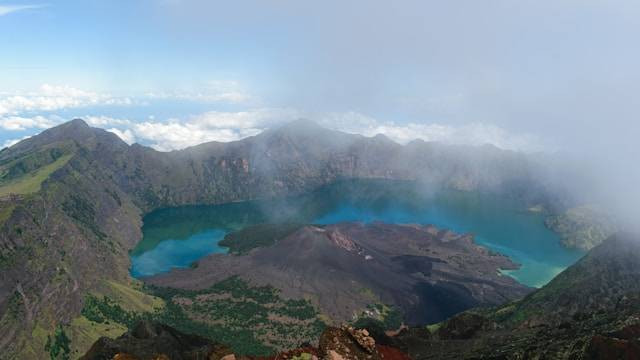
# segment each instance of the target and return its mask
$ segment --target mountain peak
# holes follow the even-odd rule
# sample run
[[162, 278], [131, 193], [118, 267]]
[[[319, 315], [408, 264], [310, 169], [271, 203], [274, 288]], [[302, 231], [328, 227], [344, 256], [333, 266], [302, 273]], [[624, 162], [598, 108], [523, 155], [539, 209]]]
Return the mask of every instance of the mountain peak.
[[305, 131], [322, 129], [323, 130], [327, 130], [315, 121], [309, 119], [303, 118], [299, 118], [301, 119], [293, 120], [282, 125], [277, 129], [282, 130]]
[[394, 141], [386, 135], [381, 133], [378, 133], [372, 138], [380, 142], [391, 143], [395, 143], [393, 144], [397, 143]]
[[299, 141], [306, 146], [312, 146], [311, 143], [315, 143], [322, 148], [337, 146], [340, 143], [348, 142], [353, 136], [341, 132], [323, 127], [313, 120], [303, 119], [299, 119], [284, 124], [278, 127], [268, 130], [263, 133], [265, 138], [270, 138], [274, 136], [277, 138], [283, 138], [295, 139], [295, 141]]
[[31, 151], [40, 147], [59, 142], [74, 141], [79, 144], [93, 147], [98, 139], [112, 143], [118, 143], [126, 144], [115, 135], [105, 130], [91, 127], [82, 119], [77, 118], [45, 130], [41, 133], [26, 139], [16, 144], [10, 148], [11, 153], [15, 155], [21, 153]]
[[86, 128], [90, 128], [90, 127], [84, 120], [79, 118], [76, 118], [62, 124], [61, 126], [72, 127]]

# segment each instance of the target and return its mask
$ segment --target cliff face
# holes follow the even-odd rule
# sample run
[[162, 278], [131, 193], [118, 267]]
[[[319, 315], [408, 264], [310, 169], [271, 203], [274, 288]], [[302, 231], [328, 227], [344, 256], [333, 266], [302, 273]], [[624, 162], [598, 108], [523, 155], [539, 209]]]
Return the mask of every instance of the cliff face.
[[231, 143], [209, 143], [178, 151], [162, 153], [136, 145], [119, 155], [111, 153], [102, 165], [118, 170], [114, 179], [125, 192], [133, 195], [139, 206], [145, 210], [172, 205], [216, 203], [307, 191], [342, 178], [386, 178], [418, 180], [463, 190], [483, 190], [494, 191], [508, 187], [510, 192], [531, 193], [536, 167], [524, 155], [488, 147], [478, 148], [451, 146], [430, 143], [416, 142], [403, 146], [379, 137], [369, 138], [332, 131], [307, 122], [296, 122], [279, 129], [267, 131], [257, 136]]
[[75, 120], [46, 131], [0, 152], [0, 350], [6, 357], [41, 358], [47, 334], [53, 332], [57, 324], [75, 322], [87, 292], [114, 293], [114, 284], [130, 284], [128, 252], [141, 237], [141, 214], [160, 207], [187, 204], [210, 204], [303, 192], [344, 177], [413, 179], [450, 187], [491, 191], [504, 187], [517, 196], [527, 193], [545, 194], [532, 190], [534, 167], [523, 155], [490, 148], [465, 148], [418, 142], [401, 146], [381, 137], [369, 138], [327, 130], [310, 123], [299, 122], [246, 139], [230, 143], [209, 143], [179, 151], [163, 153], [138, 145], [128, 146], [112, 133], [88, 127], [82, 120]]

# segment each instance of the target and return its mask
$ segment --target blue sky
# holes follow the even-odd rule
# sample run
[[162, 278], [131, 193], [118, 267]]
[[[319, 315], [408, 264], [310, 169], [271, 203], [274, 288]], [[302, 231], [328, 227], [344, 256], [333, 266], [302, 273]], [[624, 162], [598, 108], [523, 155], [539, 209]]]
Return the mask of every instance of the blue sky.
[[498, 0], [476, 1], [292, 1], [118, 0], [62, 1], [0, 0], [0, 147], [74, 117], [86, 118], [92, 125], [112, 130], [129, 142], [140, 142], [166, 151], [212, 140], [228, 141], [248, 136], [286, 121], [306, 116], [332, 128], [368, 135], [383, 133], [402, 143], [415, 138], [465, 144], [490, 143], [505, 148], [529, 151], [548, 150], [600, 151], [604, 149], [632, 147], [637, 140], [640, 85], [640, 48], [636, 44], [640, 35], [640, 5], [635, 1], [610, 0], [518, 1]]

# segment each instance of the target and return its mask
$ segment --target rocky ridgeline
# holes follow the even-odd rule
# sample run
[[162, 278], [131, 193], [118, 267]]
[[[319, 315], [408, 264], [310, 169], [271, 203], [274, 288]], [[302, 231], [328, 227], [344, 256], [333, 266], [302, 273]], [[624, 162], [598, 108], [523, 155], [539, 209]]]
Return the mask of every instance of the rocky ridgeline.
[[339, 328], [331, 327], [326, 329], [320, 338], [318, 347], [305, 346], [269, 357], [252, 357], [236, 355], [226, 346], [198, 336], [184, 334], [166, 325], [145, 321], [141, 321], [133, 329], [116, 339], [100, 338], [80, 360], [283, 360], [287, 359], [294, 360], [404, 360], [411, 359], [406, 354], [399, 350], [388, 346], [378, 345], [366, 329], [355, 329], [349, 326], [343, 326]]
[[[380, 137], [368, 138], [323, 129], [316, 125], [298, 122], [232, 143], [208, 143], [179, 151], [164, 153], [136, 144], [129, 146], [112, 133], [90, 127], [81, 120], [74, 120], [43, 132], [0, 152], [0, 166], [11, 181], [28, 180], [22, 191], [29, 195], [0, 199], [0, 358], [40, 359], [49, 357], [45, 352], [47, 338], [61, 325], [69, 324], [73, 354], [84, 352], [93, 339], [81, 338], [88, 333], [80, 311], [88, 293], [112, 293], [114, 288], [126, 288], [130, 282], [128, 252], [141, 237], [142, 215], [160, 207], [194, 204], [214, 204], [302, 193], [344, 178], [380, 178], [423, 181], [448, 188], [483, 191], [502, 190], [529, 203], [557, 202], [558, 194], [552, 194], [536, 181], [537, 165], [526, 156], [489, 147], [460, 147], [415, 141], [403, 146]], [[294, 298], [306, 291], [321, 293], [334, 288], [336, 279], [324, 276], [329, 263], [346, 270], [334, 276], [349, 280], [344, 274], [355, 269], [360, 282], [382, 290], [384, 284], [403, 284], [407, 271], [416, 274], [401, 294], [393, 288], [386, 296], [408, 309], [426, 309], [421, 302], [411, 303], [407, 293], [446, 293], [429, 314], [410, 315], [418, 323], [435, 313], [439, 318], [478, 304], [496, 304], [519, 297], [529, 291], [509, 282], [509, 278], [495, 276], [495, 268], [508, 266], [508, 259], [471, 256], [449, 266], [453, 272], [442, 272], [440, 259], [432, 259], [429, 266], [416, 266], [416, 255], [425, 260], [432, 255], [407, 253], [391, 258], [368, 251], [364, 257], [356, 252], [342, 251], [338, 264], [325, 239], [310, 234], [298, 244], [311, 244], [328, 251], [315, 258], [317, 266], [307, 267], [309, 259], [289, 250], [263, 254], [266, 258], [282, 259], [284, 254], [297, 277], [301, 266], [308, 271], [307, 277], [321, 280], [315, 288], [291, 287], [293, 277], [280, 271], [260, 272], [238, 263], [239, 271], [254, 274], [254, 280], [286, 284], [287, 296]], [[337, 293], [350, 291], [355, 303], [343, 302], [353, 308], [366, 307], [361, 290], [345, 281]], [[487, 283], [461, 272], [472, 268], [490, 275], [490, 291], [486, 290]], [[466, 246], [462, 241], [434, 242], [447, 251], [446, 246]], [[48, 167], [51, 172], [34, 184], [33, 175]], [[586, 300], [593, 289], [585, 287], [581, 297]], [[382, 251], [384, 237], [380, 236], [375, 247]], [[549, 301], [547, 309], [565, 308]], [[333, 317], [352, 316], [349, 308], [344, 314], [336, 313]], [[457, 284], [460, 274], [466, 284], [463, 289]], [[198, 271], [214, 269], [203, 262]], [[366, 275], [374, 273], [387, 276], [372, 279]], [[616, 300], [617, 289], [606, 298]], [[332, 306], [329, 310], [345, 310], [344, 306]], [[472, 264], [477, 258], [490, 264]], [[460, 304], [448, 299], [468, 299]], [[615, 280], [617, 273], [604, 271]], [[318, 256], [317, 252], [307, 252], [305, 256]], [[5, 186], [4, 192], [19, 193]], [[429, 277], [430, 282], [418, 282], [423, 277]], [[612, 288], [603, 284], [602, 289], [608, 291]], [[529, 302], [539, 308], [544, 304]]]

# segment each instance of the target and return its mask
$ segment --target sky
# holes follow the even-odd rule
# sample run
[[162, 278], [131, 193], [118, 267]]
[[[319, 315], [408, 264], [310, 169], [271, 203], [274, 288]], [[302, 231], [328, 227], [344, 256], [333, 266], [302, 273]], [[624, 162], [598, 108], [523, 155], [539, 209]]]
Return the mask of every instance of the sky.
[[113, 132], [129, 143], [138, 142], [166, 152], [208, 141], [232, 141], [294, 119], [309, 118], [331, 128], [370, 136], [381, 132], [401, 144], [418, 137], [425, 140], [476, 145], [490, 143], [502, 148], [530, 152], [569, 152], [574, 156], [626, 163], [638, 154], [640, 95], [640, 3], [634, 0], [511, 0], [393, 1], [359, 0], [291, 1], [121, 0], [64, 1], [0, 0], [0, 148], [75, 117]]

